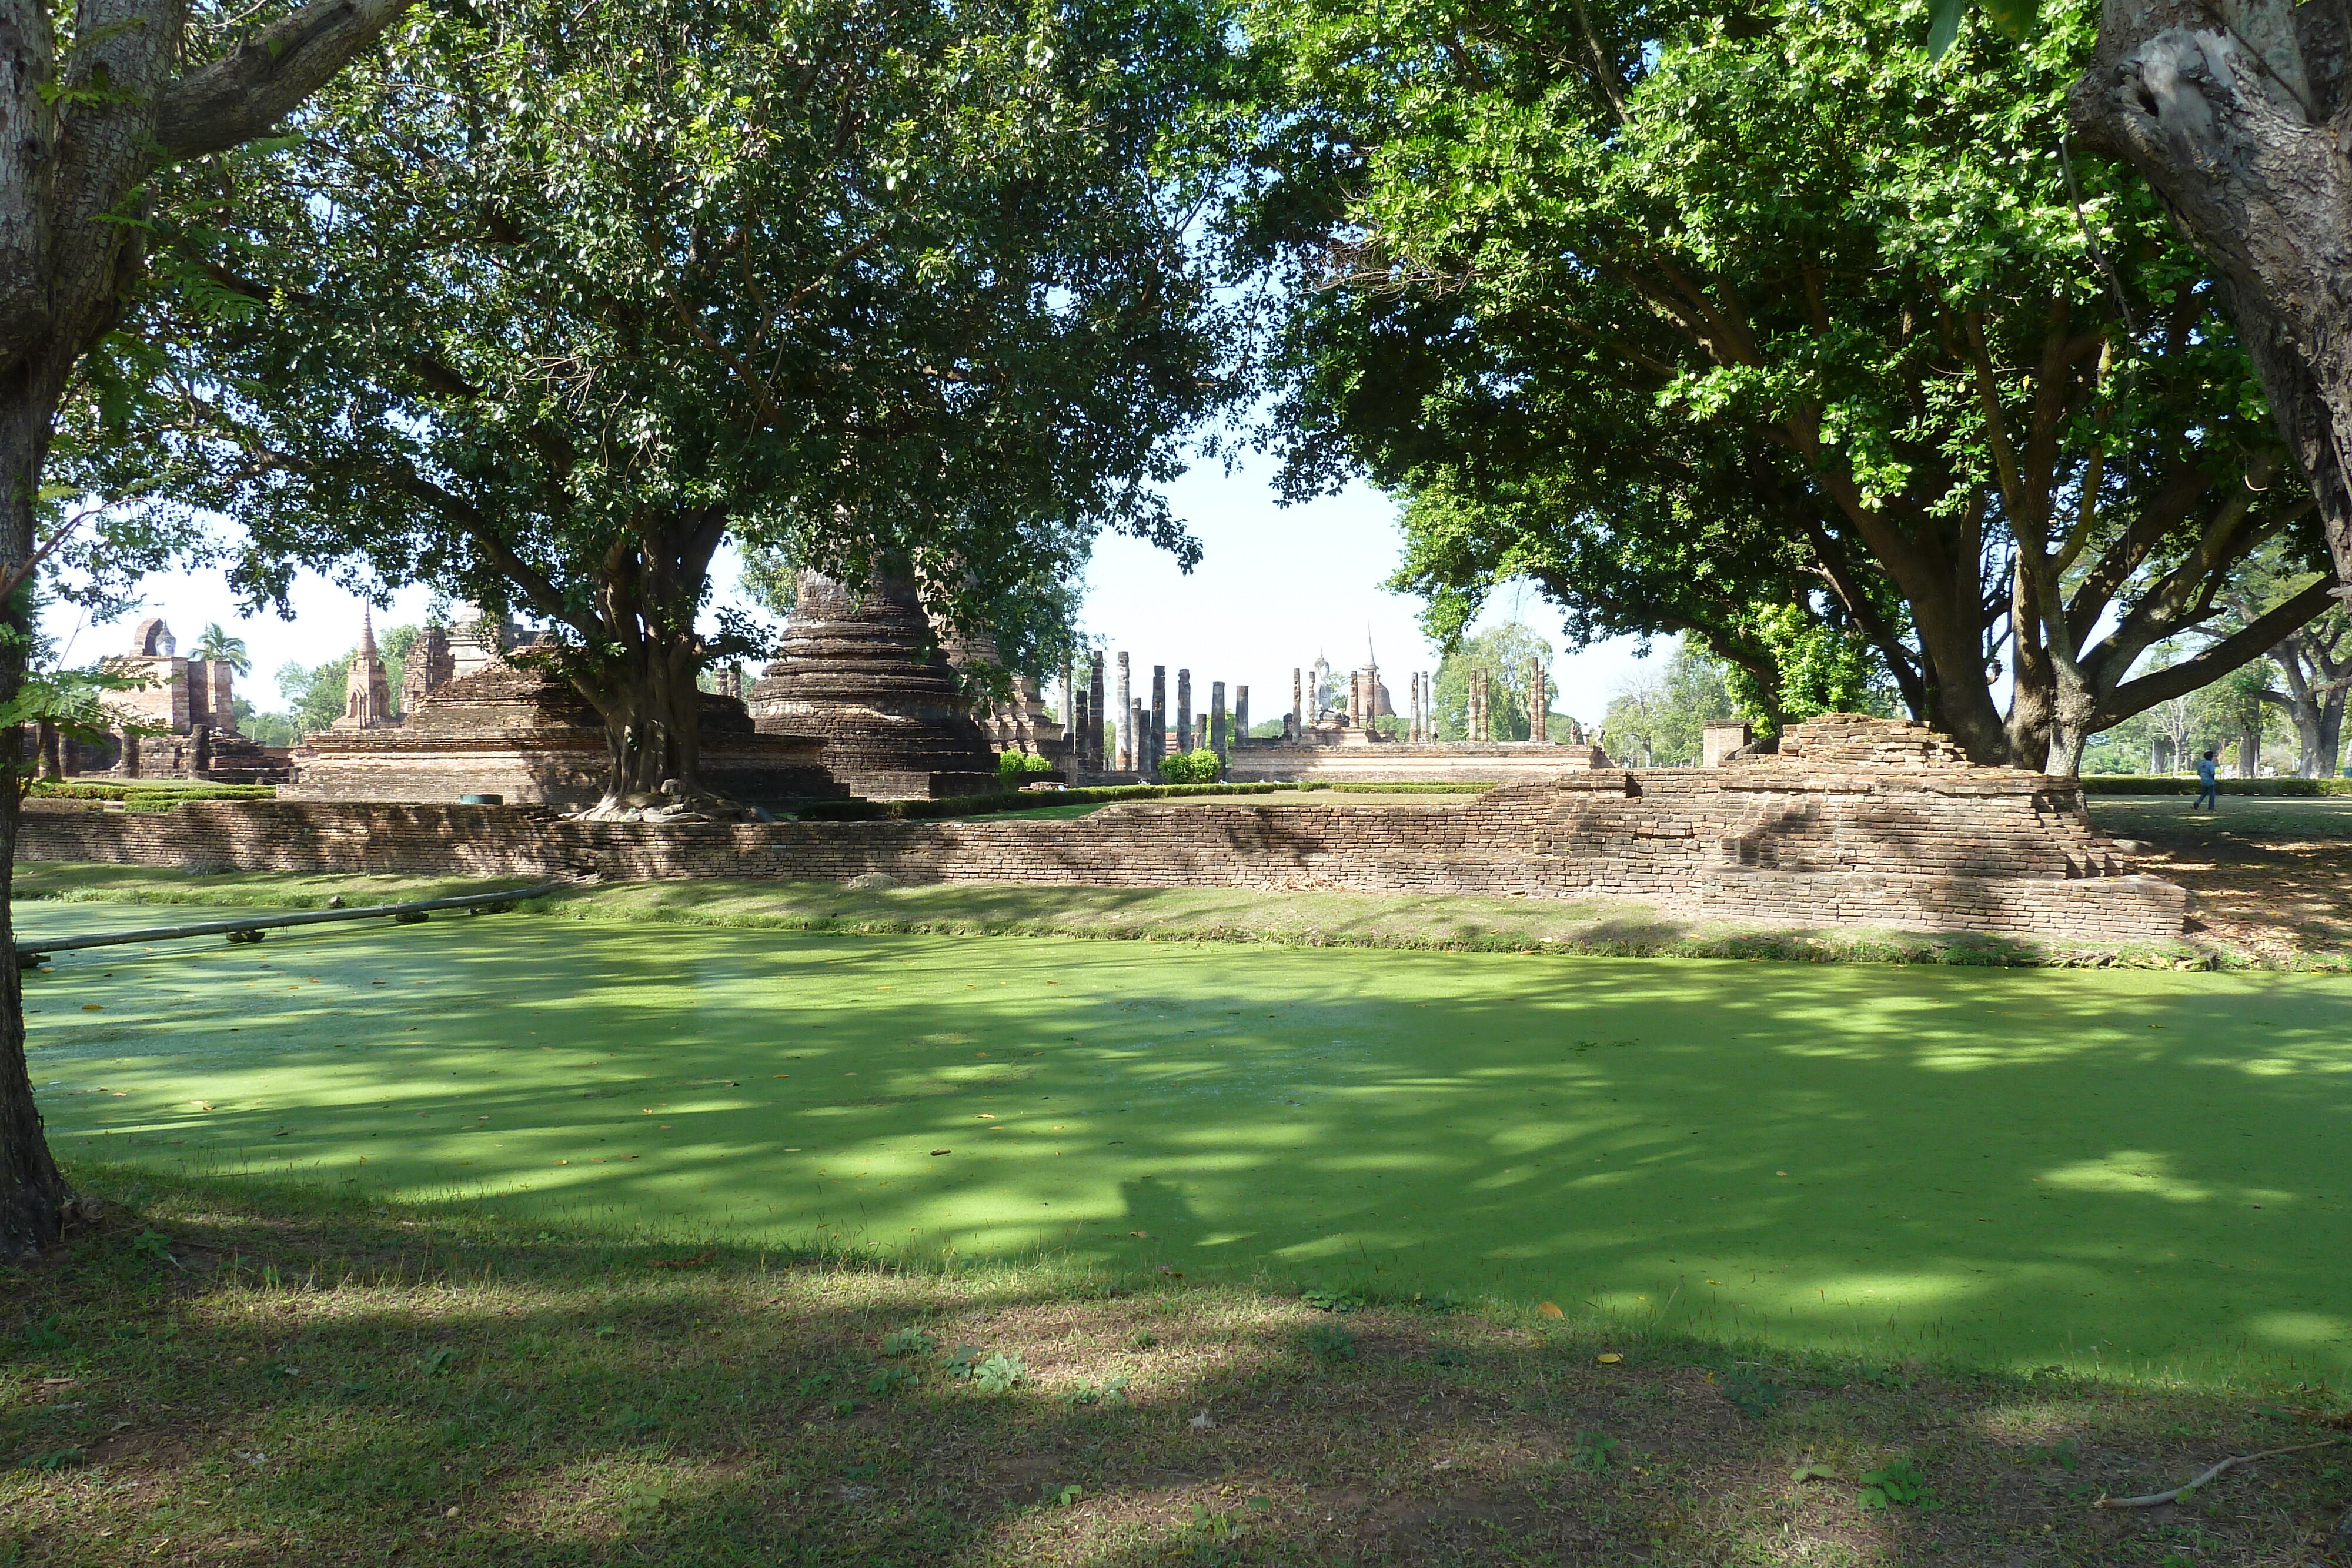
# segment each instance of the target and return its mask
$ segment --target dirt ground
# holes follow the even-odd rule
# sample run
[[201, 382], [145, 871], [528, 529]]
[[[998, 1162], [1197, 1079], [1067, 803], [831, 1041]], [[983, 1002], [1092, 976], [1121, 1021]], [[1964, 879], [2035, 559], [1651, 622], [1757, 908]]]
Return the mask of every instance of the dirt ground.
[[2090, 810], [2101, 831], [2147, 846], [2133, 857], [2139, 869], [2182, 883], [2190, 891], [2191, 937], [2237, 949], [2262, 962], [2296, 964], [2352, 958], [2352, 798], [2299, 799], [2224, 797], [2216, 812], [2195, 811], [2188, 797], [2093, 797]]

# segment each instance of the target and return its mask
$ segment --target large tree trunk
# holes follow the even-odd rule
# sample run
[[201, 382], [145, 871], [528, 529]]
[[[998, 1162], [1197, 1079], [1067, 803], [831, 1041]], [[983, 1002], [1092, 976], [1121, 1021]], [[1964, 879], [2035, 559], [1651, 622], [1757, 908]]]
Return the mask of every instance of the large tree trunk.
[[598, 811], [637, 808], [667, 801], [710, 798], [699, 780], [700, 651], [691, 639], [645, 643], [626, 663], [582, 685], [605, 720], [611, 768], [605, 794]]
[[2346, 101], [2347, 23], [2341, 6], [2278, 0], [2221, 0], [2216, 15], [2185, 0], [2105, 0], [2095, 60], [2073, 92], [2073, 118], [2089, 143], [2128, 162], [2156, 189], [2215, 271], [2274, 414], [2317, 499], [2339, 583], [2352, 586], [2352, 106]]
[[[29, 1075], [20, 982], [9, 904], [20, 808], [19, 774], [28, 762], [21, 754], [23, 727], [11, 725], [0, 731], [0, 764], [9, 775], [0, 789], [0, 1261], [30, 1258], [51, 1244], [58, 1234], [68, 1189], [49, 1152]], [[47, 446], [54, 400], [29, 396], [21, 372], [0, 411], [0, 561], [22, 561], [29, 555], [38, 474]], [[0, 703], [15, 697], [22, 684], [26, 643], [20, 626], [0, 648]]]
[[2337, 686], [2328, 694], [2320, 708], [2316, 742], [2307, 761], [2307, 777], [2332, 778], [2338, 776], [2341, 753], [2341, 734], [2348, 694], [2345, 687]]

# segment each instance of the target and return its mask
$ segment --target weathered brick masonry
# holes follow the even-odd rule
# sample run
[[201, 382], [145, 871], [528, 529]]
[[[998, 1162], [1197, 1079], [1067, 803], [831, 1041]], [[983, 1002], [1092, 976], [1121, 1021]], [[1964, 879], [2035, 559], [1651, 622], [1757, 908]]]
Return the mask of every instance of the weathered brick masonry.
[[1633, 898], [1685, 915], [1801, 928], [1847, 926], [2005, 933], [2059, 941], [2134, 942], [2177, 936], [2186, 911], [2180, 886], [2128, 871], [2087, 823], [2073, 784], [2028, 773], [1838, 754], [1834, 747], [1714, 769], [1581, 771], [1497, 789], [1469, 802], [1374, 808], [1259, 798], [1116, 805], [1076, 820], [673, 825], [580, 823], [508, 807], [199, 800], [157, 815], [27, 809], [19, 852], [27, 858], [318, 873], [461, 873], [535, 876], [589, 871], [621, 879], [716, 877], [841, 880], [877, 872], [905, 881], [1142, 886], [1321, 886], [1376, 892]]

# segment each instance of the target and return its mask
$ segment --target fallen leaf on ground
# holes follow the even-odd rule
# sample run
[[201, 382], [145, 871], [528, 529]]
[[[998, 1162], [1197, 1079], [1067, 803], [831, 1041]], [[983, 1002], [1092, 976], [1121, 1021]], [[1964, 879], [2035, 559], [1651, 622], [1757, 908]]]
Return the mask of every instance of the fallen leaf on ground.
[[1550, 1320], [1564, 1321], [1566, 1314], [1557, 1304], [1549, 1301], [1545, 1301], [1539, 1304], [1538, 1311], [1540, 1316]]
[[1597, 1356], [1597, 1362], [1601, 1364], [1616, 1364], [1622, 1363], [1623, 1356], [1618, 1353], [1602, 1353]]
[[1188, 1426], [1196, 1430], [1213, 1429], [1216, 1424], [1205, 1408], [1188, 1420]]

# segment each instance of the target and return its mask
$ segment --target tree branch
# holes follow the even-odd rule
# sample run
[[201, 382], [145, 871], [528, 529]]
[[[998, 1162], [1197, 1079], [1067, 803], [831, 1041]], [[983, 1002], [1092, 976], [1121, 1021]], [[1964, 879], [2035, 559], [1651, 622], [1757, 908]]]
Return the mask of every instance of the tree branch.
[[2100, 706], [2096, 728], [2105, 728], [2164, 701], [2195, 691], [2265, 653], [2332, 606], [2335, 580], [2325, 576], [2251, 623], [2204, 650], [2194, 658], [2116, 686]]
[[250, 41], [173, 84], [159, 105], [155, 133], [167, 160], [177, 161], [220, 152], [264, 134], [370, 45], [409, 8], [414, 0], [312, 0]]

